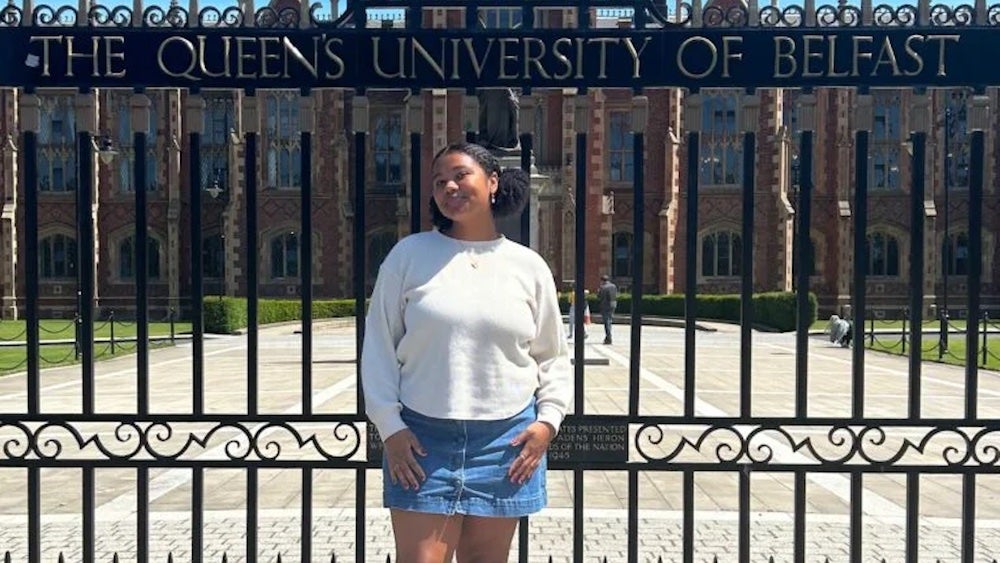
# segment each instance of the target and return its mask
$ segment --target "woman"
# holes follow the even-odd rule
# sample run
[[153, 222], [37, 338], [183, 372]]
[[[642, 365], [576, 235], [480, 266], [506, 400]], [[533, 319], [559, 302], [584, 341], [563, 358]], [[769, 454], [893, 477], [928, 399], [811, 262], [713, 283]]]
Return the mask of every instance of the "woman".
[[390, 509], [399, 563], [452, 561], [481, 563], [506, 562], [518, 518], [545, 507], [546, 450], [563, 420], [572, 397], [571, 374], [553, 275], [539, 254], [498, 234], [495, 218], [519, 213], [526, 202], [529, 179], [519, 168], [501, 171], [498, 159], [480, 145], [463, 143], [447, 146], [433, 159], [431, 209], [435, 230], [407, 236], [395, 246], [381, 265], [368, 312], [362, 358], [362, 381], [367, 413], [383, 440], [384, 503]]

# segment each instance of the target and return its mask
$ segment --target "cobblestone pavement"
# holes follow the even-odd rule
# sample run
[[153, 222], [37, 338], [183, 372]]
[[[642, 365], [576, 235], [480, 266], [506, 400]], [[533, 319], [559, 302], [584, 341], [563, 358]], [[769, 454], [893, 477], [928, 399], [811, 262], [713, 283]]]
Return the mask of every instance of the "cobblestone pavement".
[[[331, 469], [314, 471], [314, 561], [355, 560], [355, 472]], [[722, 417], [739, 413], [739, 327], [716, 325], [717, 332], [698, 332], [695, 411], [699, 416]], [[696, 561], [736, 561], [738, 476], [732, 472], [701, 472], [695, 476]], [[677, 415], [684, 412], [683, 331], [648, 327], [644, 329], [639, 379], [641, 415]], [[850, 482], [846, 474], [809, 473], [807, 488], [807, 560], [847, 561], [849, 545]], [[682, 490], [680, 474], [669, 471], [640, 472], [640, 548], [643, 561], [680, 561]], [[245, 473], [237, 467], [205, 470], [205, 555], [211, 560], [245, 560]], [[585, 560], [625, 561], [627, 482], [624, 472], [585, 472]], [[299, 561], [299, 470], [260, 469], [259, 561]], [[751, 474], [751, 550], [754, 561], [791, 560], [793, 481], [790, 473], [757, 471]], [[313, 367], [314, 413], [353, 413], [357, 402], [354, 366], [354, 332], [349, 324], [318, 322]], [[189, 561], [191, 470], [180, 467], [150, 470], [151, 546], [155, 562], [173, 551], [174, 561]], [[864, 560], [901, 561], [904, 553], [903, 525], [906, 511], [905, 475], [889, 472], [864, 475]], [[920, 477], [921, 561], [958, 561], [963, 493], [961, 475], [927, 474]], [[301, 413], [300, 371], [301, 347], [293, 326], [262, 329], [259, 361], [260, 413]], [[794, 336], [754, 333], [752, 407], [755, 417], [792, 416], [795, 407]], [[80, 471], [71, 467], [42, 470], [43, 547], [46, 561], [55, 562], [61, 550], [69, 561], [80, 561]], [[115, 551], [122, 562], [135, 559], [135, 472], [127, 469], [97, 469], [98, 560], [109, 561]], [[211, 414], [246, 412], [246, 337], [223, 337], [206, 340], [206, 411]], [[851, 353], [814, 338], [809, 351], [809, 416], [848, 417], [852, 407]], [[587, 345], [587, 355], [605, 357], [610, 365], [586, 365], [585, 406], [587, 414], [624, 414], [628, 404], [628, 327], [617, 326], [615, 346]], [[572, 550], [573, 473], [553, 471], [549, 476], [550, 509], [531, 519], [530, 561], [568, 561]], [[905, 358], [867, 353], [863, 409], [866, 417], [906, 417], [909, 377]], [[151, 411], [163, 414], [191, 412], [191, 346], [184, 345], [151, 353]], [[25, 561], [25, 470], [0, 467], [0, 557], [9, 549], [13, 561]], [[925, 363], [921, 399], [922, 415], [935, 418], [962, 417], [966, 376], [961, 368]], [[976, 562], [1000, 559], [1000, 474], [993, 472], [976, 475]], [[98, 363], [95, 383], [98, 413], [135, 412], [135, 356]], [[42, 380], [41, 412], [66, 414], [80, 411], [80, 370], [77, 366], [45, 371]], [[386, 513], [379, 507], [380, 475], [370, 471], [364, 501], [369, 511], [366, 533], [367, 560], [382, 562], [392, 546]], [[984, 371], [979, 376], [979, 415], [984, 419], [1000, 417], [1000, 373]], [[0, 415], [24, 412], [26, 386], [23, 374], [0, 378]], [[771, 439], [776, 462], [800, 461], [801, 454]], [[944, 448], [962, 443], [960, 437], [944, 435], [928, 457], [939, 459]], [[902, 437], [918, 440], [921, 431], [907, 428]], [[892, 447], [893, 436], [884, 444], [873, 444], [873, 452]], [[0, 426], [0, 445], [11, 436]]]

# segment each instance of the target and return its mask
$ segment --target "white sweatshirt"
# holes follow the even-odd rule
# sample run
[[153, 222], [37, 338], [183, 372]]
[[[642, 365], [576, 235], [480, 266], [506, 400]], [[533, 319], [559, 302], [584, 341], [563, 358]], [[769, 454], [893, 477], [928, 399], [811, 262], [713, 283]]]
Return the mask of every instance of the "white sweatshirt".
[[380, 268], [366, 320], [361, 369], [366, 411], [383, 440], [406, 427], [399, 414], [403, 405], [426, 416], [446, 419], [497, 420], [511, 417], [526, 408], [534, 394], [537, 400], [538, 418], [558, 430], [572, 399], [572, 374], [553, 277], [545, 261], [533, 250], [504, 238], [488, 241], [460, 241], [434, 230], [408, 236], [394, 246]]

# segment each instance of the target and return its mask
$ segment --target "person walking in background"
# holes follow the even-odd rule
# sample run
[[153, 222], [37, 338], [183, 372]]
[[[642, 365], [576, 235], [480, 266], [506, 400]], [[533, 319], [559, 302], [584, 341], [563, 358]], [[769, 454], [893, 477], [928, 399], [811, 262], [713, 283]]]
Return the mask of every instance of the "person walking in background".
[[361, 379], [367, 414], [383, 442], [383, 503], [390, 511], [398, 563], [437, 562], [481, 563], [507, 561], [518, 519], [546, 507], [547, 450], [573, 400], [572, 374], [554, 279], [548, 264], [533, 250], [505, 238], [497, 229], [495, 218], [518, 214], [526, 201], [530, 178], [519, 168], [501, 170], [499, 160], [481, 144], [461, 143], [445, 147], [432, 161], [431, 214], [436, 229], [407, 236], [392, 249], [380, 267], [368, 312], [361, 359]]
[[604, 344], [608, 345], [612, 344], [612, 319], [617, 306], [618, 288], [610, 279], [609, 275], [602, 275], [601, 279], [602, 281], [597, 294], [598, 303], [604, 326], [605, 334]]

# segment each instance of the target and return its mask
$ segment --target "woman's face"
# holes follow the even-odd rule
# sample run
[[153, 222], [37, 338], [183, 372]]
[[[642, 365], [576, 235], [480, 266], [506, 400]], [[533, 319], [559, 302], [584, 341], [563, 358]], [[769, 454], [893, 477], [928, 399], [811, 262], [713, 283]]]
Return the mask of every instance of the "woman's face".
[[442, 214], [456, 223], [465, 223], [478, 220], [492, 220], [491, 197], [496, 191], [498, 186], [498, 179], [496, 174], [487, 175], [475, 159], [465, 153], [451, 152], [443, 155], [437, 159], [432, 170], [433, 197]]

